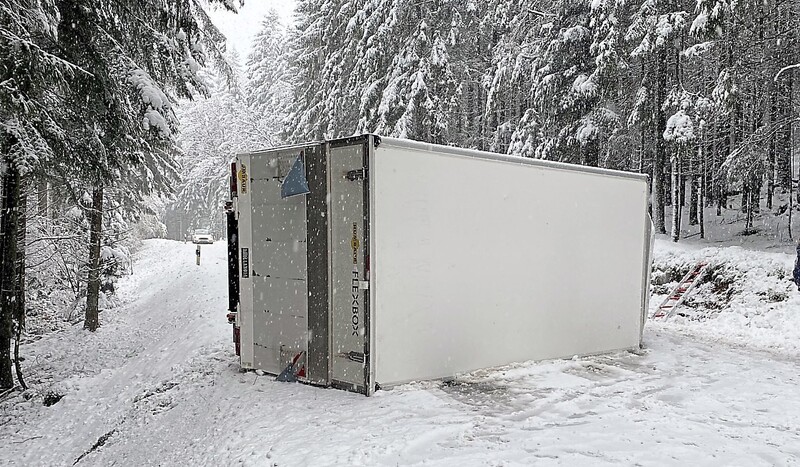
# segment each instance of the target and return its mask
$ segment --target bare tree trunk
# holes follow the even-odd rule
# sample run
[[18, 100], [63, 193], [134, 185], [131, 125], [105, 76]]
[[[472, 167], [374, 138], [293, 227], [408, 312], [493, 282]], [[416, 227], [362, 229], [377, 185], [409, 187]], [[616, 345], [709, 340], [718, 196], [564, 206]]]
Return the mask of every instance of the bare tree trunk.
[[[710, 139], [709, 152], [707, 157], [710, 162], [710, 166], [712, 169], [717, 167], [716, 162], [718, 159], [718, 152], [719, 152], [717, 139], [718, 133], [717, 126], [718, 122], [718, 118], [715, 116], [710, 118], [711, 121], [709, 141]], [[715, 206], [717, 201], [718, 181], [714, 174], [713, 170], [706, 170], [706, 184], [704, 187], [709, 208]]]
[[103, 200], [103, 187], [101, 183], [93, 191], [92, 202], [92, 206], [89, 212], [90, 235], [89, 254], [89, 263], [90, 267], [88, 276], [86, 309], [85, 314], [84, 328], [94, 332], [99, 326], [99, 312], [98, 308], [100, 281], [99, 277], [100, 269], [100, 247], [102, 228]]
[[745, 185], [749, 187], [745, 194], [743, 191], [742, 198], [743, 211], [746, 215], [746, 219], [745, 232], [750, 233], [751, 232], [753, 216], [753, 208], [752, 204], [753, 192], [750, 187], [752, 182], [749, 176], [746, 178]]
[[653, 182], [653, 200], [652, 207], [654, 224], [657, 233], [666, 234], [664, 214], [665, 208], [663, 153], [657, 150], [654, 155]]
[[768, 156], [768, 164], [766, 169], [767, 181], [766, 206], [768, 210], [773, 210], [773, 202], [775, 187], [775, 175], [774, 152], [774, 146], [770, 142], [770, 152]]
[[[792, 223], [793, 211], [793, 202], [792, 183], [789, 187], [788, 218], [788, 230], [789, 238], [793, 241]], [[794, 173], [793, 172], [793, 164], [790, 159], [790, 172]]]
[[[786, 136], [787, 156], [793, 163], [794, 145], [793, 133], [794, 111], [794, 101], [793, 97], [794, 87], [793, 73], [789, 73], [787, 79], [787, 90], [788, 102], [786, 108]], [[790, 163], [789, 176], [790, 186], [793, 182], [794, 174]], [[798, 200], [800, 203], [800, 190], [798, 190]]]
[[47, 180], [43, 178], [39, 178], [36, 183], [37, 197], [37, 213], [39, 216], [46, 217], [48, 213], [48, 185]]
[[[792, 215], [794, 211], [793, 201], [794, 197], [792, 190], [794, 186], [794, 154], [790, 145], [788, 157], [789, 161], [789, 171], [788, 169], [789, 177], [789, 239], [794, 240], [792, 233]], [[789, 124], [789, 140], [791, 143], [792, 137], [792, 125], [790, 119]], [[789, 111], [789, 117], [793, 116], [792, 108]], [[792, 102], [790, 94], [789, 102]], [[800, 188], [796, 191], [800, 192]]]
[[19, 345], [22, 333], [25, 327], [26, 315], [26, 291], [25, 287], [26, 265], [26, 256], [25, 252], [27, 219], [27, 182], [25, 178], [21, 176], [19, 186], [19, 200], [17, 221], [17, 244], [16, 279], [15, 308], [13, 316], [15, 330], [14, 335], [14, 362], [17, 379], [23, 390], [28, 389], [23, 377], [19, 355]]
[[[697, 164], [694, 157], [689, 158], [690, 167], [688, 176], [690, 177], [689, 190], [690, 191], [689, 198], [689, 212], [688, 225], [697, 225], [698, 221], [698, 186], [700, 182], [702, 184], [701, 175], [698, 175]], [[703, 141], [701, 132], [698, 147], [698, 153], [699, 157], [702, 157], [702, 147]]]
[[10, 388], [14, 386], [11, 362], [11, 340], [14, 334], [12, 325], [15, 308], [17, 277], [17, 248], [19, 185], [19, 172], [13, 164], [9, 164], [3, 176], [2, 193], [2, 207], [0, 211], [0, 371], [0, 388]]
[[[727, 177], [722, 173], [718, 178], [717, 216], [721, 215], [722, 208], [728, 209]], [[727, 159], [733, 149], [732, 146], [733, 145], [734, 131], [732, 128], [735, 123], [735, 119], [731, 117], [729, 124], [730, 128], [726, 130], [724, 129], [720, 132], [724, 135], [723, 140], [723, 145], [724, 145], [720, 160], [723, 161]]]
[[594, 140], [595, 141], [588, 142], [584, 150], [584, 165], [594, 167], [598, 167], [599, 159], [599, 147], [600, 145], [598, 141]]
[[639, 151], [638, 172], [642, 174], [644, 169], [645, 147], [645, 133], [644, 128], [642, 125], [640, 128], [640, 146]]
[[763, 177], [759, 172], [754, 178], [753, 183], [751, 187], [751, 201], [752, 209], [754, 213], [760, 213], [760, 201], [761, 191], [763, 183]]
[[745, 176], [745, 178], [742, 182], [741, 201], [740, 209], [743, 214], [749, 212], [749, 203], [751, 199], [751, 193], [749, 176]]
[[[704, 215], [705, 203], [705, 196], [707, 183], [706, 172], [706, 161], [704, 155], [701, 155], [700, 161], [701, 165], [701, 182], [699, 187], [698, 200], [699, 208], [698, 206], [699, 216], [700, 238], [705, 239]], [[702, 145], [701, 150], [702, 152]]]
[[689, 225], [696, 225], [699, 223], [699, 219], [698, 215], [699, 211], [698, 207], [699, 207], [698, 201], [699, 197], [699, 185], [703, 182], [698, 175], [692, 175], [690, 181], [690, 197], [689, 208], [689, 216], [688, 221]]
[[778, 109], [780, 130], [776, 135], [776, 152], [778, 176], [779, 185], [783, 188], [785, 192], [790, 190], [793, 175], [791, 167], [791, 132], [789, 123], [792, 115], [791, 106], [791, 94], [792, 85], [791, 81], [792, 73], [787, 73], [784, 84], [780, 86], [783, 97], [782, 101], [783, 105]]
[[664, 168], [666, 160], [666, 151], [665, 142], [662, 135], [666, 126], [666, 117], [662, 106], [666, 92], [666, 71], [665, 69], [667, 57], [665, 52], [661, 52], [658, 57], [656, 67], [657, 73], [656, 98], [654, 103], [655, 119], [656, 127], [654, 133], [656, 145], [654, 157], [653, 170], [653, 220], [655, 227], [657, 233], [666, 234], [666, 229], [664, 216], [665, 210], [665, 177]]
[[768, 121], [767, 127], [770, 131], [771, 136], [769, 137], [768, 148], [767, 167], [766, 171], [767, 177], [767, 208], [771, 210], [773, 207], [773, 201], [775, 186], [776, 174], [777, 176], [776, 167], [775, 134], [771, 129], [775, 122], [777, 113], [776, 102], [776, 88], [774, 83], [770, 83], [770, 88], [768, 100], [769, 102], [769, 107], [766, 113]]
[[672, 168], [671, 174], [673, 195], [672, 212], [672, 226], [671, 237], [673, 242], [677, 242], [680, 236], [681, 216], [681, 204], [679, 201], [679, 182], [681, 174], [680, 173], [680, 163], [679, 154], [680, 150], [675, 149], [671, 158]]
[[664, 190], [665, 206], [672, 206], [676, 201], [677, 197], [673, 196], [674, 192], [674, 185], [671, 175], [671, 162], [673, 155], [665, 153], [664, 159], [665, 169], [665, 185]]

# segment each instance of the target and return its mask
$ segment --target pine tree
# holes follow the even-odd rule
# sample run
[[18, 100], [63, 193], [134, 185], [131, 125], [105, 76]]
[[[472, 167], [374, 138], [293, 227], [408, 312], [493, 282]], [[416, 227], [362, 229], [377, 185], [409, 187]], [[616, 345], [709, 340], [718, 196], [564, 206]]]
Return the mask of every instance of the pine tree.
[[323, 109], [329, 90], [324, 85], [322, 75], [326, 59], [342, 44], [335, 41], [336, 37], [329, 25], [329, 20], [334, 14], [339, 2], [332, 0], [298, 0], [295, 9], [297, 20], [295, 27], [291, 30], [289, 39], [293, 52], [290, 56], [290, 73], [296, 80], [291, 107], [287, 120], [284, 138], [289, 141], [304, 141], [319, 140], [325, 137], [330, 124]]
[[[264, 137], [270, 137], [279, 133], [280, 127], [288, 114], [293, 86], [293, 80], [288, 69], [288, 61], [287, 32], [281, 23], [278, 15], [274, 10], [270, 10], [262, 21], [260, 30], [254, 40], [251, 54], [247, 57], [246, 68], [246, 82], [243, 87], [245, 91], [247, 104], [265, 131]], [[278, 140], [269, 141], [269, 145], [278, 145]]]
[[537, 1], [516, 2], [504, 0], [498, 0], [488, 8], [492, 16], [486, 19], [496, 30], [490, 34], [497, 39], [492, 47], [491, 68], [484, 78], [486, 86], [485, 120], [486, 126], [484, 131], [491, 140], [490, 149], [533, 158], [545, 137], [541, 122], [542, 118], [532, 101], [536, 91], [534, 83], [537, 60], [546, 43], [544, 34], [552, 27], [553, 14], [541, 11], [543, 5]]
[[[477, 4], [446, 1], [416, 4], [394, 0], [355, 0], [351, 1], [303, 1], [298, 4], [299, 23], [293, 33], [292, 73], [297, 79], [288, 128], [290, 138], [296, 140], [349, 135], [355, 132], [377, 132], [389, 135], [446, 143], [455, 142], [463, 132], [458, 119], [463, 113], [463, 83], [470, 74], [466, 59], [475, 55], [463, 36], [465, 28], [477, 24], [482, 13]], [[474, 99], [469, 105], [477, 106]]]
[[[686, 32], [688, 13], [682, 9], [681, 5], [668, 2], [663, 3], [646, 0], [639, 5], [626, 32], [626, 40], [634, 47], [630, 54], [635, 61], [632, 69], [639, 71], [637, 97], [629, 121], [639, 125], [641, 156], [645, 160], [644, 148], [655, 147], [648, 156], [652, 161], [651, 169], [652, 177], [652, 215], [657, 233], [666, 233], [664, 212], [669, 192], [666, 176], [667, 146], [663, 136], [666, 130], [668, 118], [666, 105], [669, 93], [674, 87], [679, 86], [680, 73], [670, 73], [670, 64], [679, 69], [678, 61], [681, 50], [679, 39]], [[670, 157], [670, 161], [676, 164], [680, 163], [679, 159]]]
[[[665, 208], [673, 206], [673, 233], [679, 236], [682, 207], [689, 198], [689, 224], [702, 223], [704, 202], [715, 203], [719, 212], [728, 206], [728, 194], [741, 187], [743, 208], [750, 222], [758, 212], [765, 182], [769, 209], [776, 188], [791, 189], [792, 122], [796, 119], [798, 3], [778, 1], [684, 0], [626, 2], [619, 0], [521, 0], [405, 2], [397, 0], [302, 0], [298, 5], [299, 23], [291, 34], [289, 53], [296, 80], [286, 135], [297, 141], [371, 132], [646, 173], [652, 174], [652, 216], [658, 233], [666, 233]], [[695, 138], [678, 143], [664, 138], [670, 121], [691, 120]]]
[[[193, 0], [179, 0], [170, 5], [154, 0], [131, 3], [99, 2], [84, 0], [60, 0], [58, 4], [60, 19], [58, 34], [61, 54], [70, 62], [94, 70], [91, 75], [76, 75], [70, 82], [69, 96], [72, 113], [70, 133], [76, 139], [61, 151], [57, 170], [92, 184], [92, 205], [87, 216], [90, 220], [89, 275], [85, 327], [92, 331], [98, 326], [99, 260], [104, 194], [105, 187], [124, 186], [141, 196], [160, 190], [167, 192], [174, 162], [171, 158], [177, 121], [173, 110], [174, 96], [190, 97], [196, 93], [206, 93], [206, 88], [196, 71], [207, 61], [225, 66], [219, 48], [222, 37], [209, 21], [201, 6]], [[145, 18], [156, 19], [145, 23]]]
[[589, 5], [578, 2], [563, 2], [547, 29], [547, 40], [536, 63], [534, 105], [545, 131], [536, 155], [541, 157], [596, 166], [600, 164], [602, 150], [623, 124], [616, 109], [618, 73], [626, 67], [619, 50], [623, 36], [617, 23], [617, 10], [625, 4], [597, 1]]
[[14, 324], [18, 330], [23, 326], [24, 310], [16, 298], [24, 293], [24, 244], [20, 239], [21, 226], [25, 224], [21, 186], [25, 177], [53, 158], [54, 148], [63, 144], [66, 137], [60, 118], [63, 105], [58, 91], [63, 88], [67, 76], [85, 72], [48, 51], [54, 41], [53, 30], [58, 18], [54, 4], [48, 1], [14, 0], [1, 0], [0, 5], [0, 96], [0, 169], [2, 192], [2, 204], [0, 208], [0, 328], [0, 389], [14, 386], [11, 368], [10, 341]]
[[418, 4], [394, 1], [377, 7], [374, 13], [380, 20], [365, 49], [370, 63], [378, 73], [372, 73], [360, 87], [367, 90], [367, 95], [362, 98], [360, 131], [372, 131], [394, 136], [441, 143], [456, 143], [458, 125], [457, 116], [462, 113], [462, 83], [469, 79], [470, 71], [467, 65], [467, 56], [474, 57], [473, 50], [465, 46], [466, 27], [477, 24], [481, 14], [477, 4], [448, 1]]

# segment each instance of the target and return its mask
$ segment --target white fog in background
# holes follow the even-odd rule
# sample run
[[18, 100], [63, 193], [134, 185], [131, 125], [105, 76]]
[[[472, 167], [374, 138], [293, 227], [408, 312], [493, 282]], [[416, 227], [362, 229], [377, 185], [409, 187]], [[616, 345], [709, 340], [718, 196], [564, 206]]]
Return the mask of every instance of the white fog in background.
[[277, 1], [273, 0], [245, 0], [245, 4], [237, 14], [217, 9], [211, 9], [208, 14], [222, 33], [227, 37], [229, 46], [233, 46], [242, 57], [246, 57], [250, 50], [253, 37], [258, 32], [261, 21], [266, 13], [271, 9], [275, 10], [280, 16], [285, 25], [289, 25], [292, 21], [295, 4], [294, 0]]

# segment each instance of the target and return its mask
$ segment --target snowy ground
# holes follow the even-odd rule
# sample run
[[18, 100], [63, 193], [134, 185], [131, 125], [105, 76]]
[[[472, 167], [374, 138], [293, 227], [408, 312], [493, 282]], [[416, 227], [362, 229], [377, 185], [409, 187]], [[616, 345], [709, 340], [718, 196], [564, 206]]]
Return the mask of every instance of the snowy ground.
[[[270, 377], [238, 372], [226, 319], [225, 245], [203, 246], [203, 265], [194, 265], [194, 245], [151, 239], [139, 254], [134, 273], [118, 284], [121, 306], [101, 313], [102, 327], [94, 336], [76, 327], [27, 344], [22, 350], [33, 397], [26, 400], [18, 394], [0, 403], [0, 464], [25, 466], [64, 465], [149, 465], [489, 465], [800, 465], [800, 297], [789, 283], [766, 272], [791, 266], [792, 256], [722, 247], [715, 252], [733, 263], [745, 263], [740, 276], [747, 285], [728, 294], [721, 312], [709, 313], [700, 301], [687, 308], [687, 314], [666, 322], [648, 322], [643, 352], [525, 364], [462, 376], [453, 383], [420, 383], [380, 392], [371, 397], [275, 381]], [[660, 268], [683, 267], [713, 251], [658, 242], [656, 263]], [[43, 407], [41, 394], [50, 388], [66, 395], [57, 405]], [[778, 303], [762, 299], [760, 282], [785, 294]], [[717, 297], [710, 288], [704, 299]]]

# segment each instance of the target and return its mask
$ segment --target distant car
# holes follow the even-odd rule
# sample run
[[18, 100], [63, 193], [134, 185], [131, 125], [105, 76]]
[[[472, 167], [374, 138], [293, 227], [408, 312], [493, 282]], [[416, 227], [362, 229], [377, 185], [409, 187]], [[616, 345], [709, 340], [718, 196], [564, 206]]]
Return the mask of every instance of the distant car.
[[195, 244], [199, 244], [203, 243], [206, 244], [210, 244], [214, 243], [213, 237], [210, 231], [206, 229], [195, 229], [192, 235], [192, 242]]

